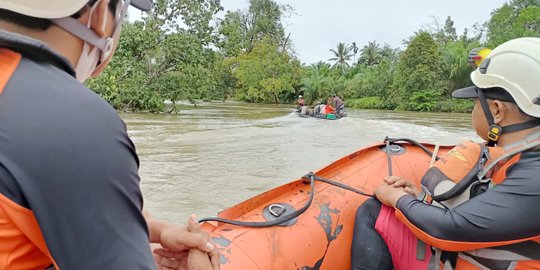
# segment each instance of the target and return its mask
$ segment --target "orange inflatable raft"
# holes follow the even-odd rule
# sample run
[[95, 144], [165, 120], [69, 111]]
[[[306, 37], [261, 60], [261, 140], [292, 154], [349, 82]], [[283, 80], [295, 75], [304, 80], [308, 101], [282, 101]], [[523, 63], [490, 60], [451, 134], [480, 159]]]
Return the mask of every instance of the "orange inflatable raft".
[[[368, 197], [322, 181], [313, 181], [313, 197], [311, 192], [312, 188], [312, 180], [309, 175], [256, 196], [221, 212], [218, 218], [247, 222], [272, 222], [284, 217], [290, 220], [276, 226], [258, 228], [232, 225], [221, 222], [211, 221], [203, 223], [203, 228], [211, 234], [221, 253], [221, 270], [350, 270], [350, 251], [354, 220], [356, 210]], [[378, 144], [367, 147], [340, 159], [313, 174], [313, 180], [331, 180], [368, 194], [372, 194], [373, 190], [382, 183], [384, 177], [388, 175], [390, 168], [394, 175], [398, 175], [414, 181], [418, 183], [432, 161], [432, 155], [427, 152], [434, 151], [434, 145], [423, 145], [397, 141], [391, 144]], [[447, 152], [452, 146], [438, 147], [438, 156]], [[299, 210], [304, 212], [293, 218], [294, 212]]]

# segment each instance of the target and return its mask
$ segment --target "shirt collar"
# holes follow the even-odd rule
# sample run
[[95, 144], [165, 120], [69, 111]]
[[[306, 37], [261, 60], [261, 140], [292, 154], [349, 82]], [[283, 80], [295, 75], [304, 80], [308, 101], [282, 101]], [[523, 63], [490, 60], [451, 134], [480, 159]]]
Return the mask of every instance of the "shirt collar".
[[19, 53], [25, 57], [37, 62], [47, 62], [75, 77], [75, 71], [67, 59], [59, 54], [44, 43], [38, 40], [18, 34], [0, 29], [0, 47], [6, 48]]

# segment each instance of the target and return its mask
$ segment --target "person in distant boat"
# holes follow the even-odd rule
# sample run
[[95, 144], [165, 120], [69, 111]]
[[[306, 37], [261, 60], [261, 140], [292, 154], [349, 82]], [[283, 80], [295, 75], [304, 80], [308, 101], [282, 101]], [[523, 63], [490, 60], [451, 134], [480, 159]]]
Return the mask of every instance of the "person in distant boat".
[[[474, 185], [458, 187], [461, 191], [454, 194], [443, 192], [441, 197], [436, 191], [430, 194], [433, 203], [420, 197], [415, 185], [399, 176], [388, 177], [374, 193], [378, 200], [367, 200], [357, 211], [352, 247], [352, 269], [458, 269], [540, 269], [540, 180], [540, 149], [536, 147], [509, 153], [509, 157], [498, 163], [486, 178], [477, 179], [477, 174], [471, 175]], [[474, 98], [475, 105], [472, 114], [473, 127], [478, 135], [487, 142], [487, 149], [508, 151], [517, 149], [523, 145], [529, 145], [540, 136], [540, 38], [521, 38], [509, 41], [495, 48], [471, 75], [474, 86], [454, 91], [454, 98]], [[444, 181], [451, 178], [450, 174], [463, 168], [447, 168], [448, 174], [430, 169], [421, 181], [437, 179]], [[454, 155], [460, 160], [470, 162], [464, 155]], [[486, 161], [493, 161], [486, 152], [482, 151]], [[460, 145], [450, 152], [456, 153], [463, 150]], [[449, 161], [444, 157], [439, 161], [442, 165]]]
[[335, 109], [335, 112], [337, 116], [342, 117], [342, 112], [344, 109], [345, 105], [341, 98], [335, 94], [332, 95], [333, 100], [333, 104]]
[[309, 115], [311, 110], [309, 106], [305, 105], [301, 107], [300, 108], [300, 114], [303, 115]]
[[300, 110], [304, 105], [305, 107], [305, 101], [302, 95], [300, 95], [298, 96], [297, 105], [297, 110], [300, 111]]
[[[112, 270], [127, 269], [148, 270], [157, 269], [207, 270], [219, 268], [219, 254], [208, 238], [192, 220], [190, 228], [156, 220], [143, 213], [143, 197], [140, 189], [139, 160], [135, 147], [128, 135], [125, 123], [108, 103], [84, 86], [83, 82], [92, 76], [98, 76], [110, 62], [118, 43], [123, 22], [130, 6], [146, 12], [153, 6], [151, 0], [0, 0], [0, 105], [1, 111], [0, 134], [0, 269], [95, 269]], [[149, 242], [161, 246], [153, 256]]]
[[335, 110], [333, 106], [332, 105], [332, 99], [330, 98], [328, 98], [326, 104], [324, 114], [326, 115], [331, 114], [335, 114]]
[[319, 102], [314, 106], [313, 111], [313, 115], [315, 116], [320, 115], [324, 108], [324, 105], [320, 102]]
[[326, 107], [327, 105], [325, 101], [323, 100], [321, 103], [321, 104], [319, 108], [319, 114], [318, 112], [317, 117], [324, 118], [326, 115]]

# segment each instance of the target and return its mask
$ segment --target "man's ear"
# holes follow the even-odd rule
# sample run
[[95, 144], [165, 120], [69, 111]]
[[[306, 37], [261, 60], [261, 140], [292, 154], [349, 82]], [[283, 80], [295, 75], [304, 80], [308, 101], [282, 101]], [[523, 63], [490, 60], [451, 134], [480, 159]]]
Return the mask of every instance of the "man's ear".
[[498, 125], [507, 117], [508, 117], [509, 109], [507, 105], [505, 103], [498, 100], [493, 100], [490, 105], [490, 109], [494, 119], [494, 123]]
[[107, 24], [109, 16], [111, 16], [110, 12], [108, 8], [108, 7], [110, 0], [101, 0], [95, 5], [98, 5], [94, 7], [94, 11], [92, 14], [91, 23], [90, 27], [98, 36], [103, 37], [107, 36], [106, 29]]

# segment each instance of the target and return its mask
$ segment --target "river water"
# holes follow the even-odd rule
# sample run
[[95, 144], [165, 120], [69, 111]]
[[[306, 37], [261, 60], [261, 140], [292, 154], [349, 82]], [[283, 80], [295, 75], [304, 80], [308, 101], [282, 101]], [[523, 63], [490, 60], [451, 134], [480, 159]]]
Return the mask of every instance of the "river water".
[[141, 163], [140, 172], [146, 207], [158, 218], [173, 222], [185, 222], [190, 214], [195, 214], [199, 217], [215, 216], [219, 211], [272, 188], [299, 178], [309, 172], [317, 170], [344, 156], [372, 143], [381, 142], [386, 136], [412, 138], [423, 142], [453, 144], [465, 139], [479, 140], [472, 130], [469, 114], [426, 113], [367, 110], [348, 110], [349, 117], [334, 121], [298, 117], [291, 106], [261, 105], [228, 102], [224, 103], [204, 103], [195, 108], [191, 106], [182, 106], [179, 115], [121, 114], [127, 124], [129, 132], [137, 148]]

